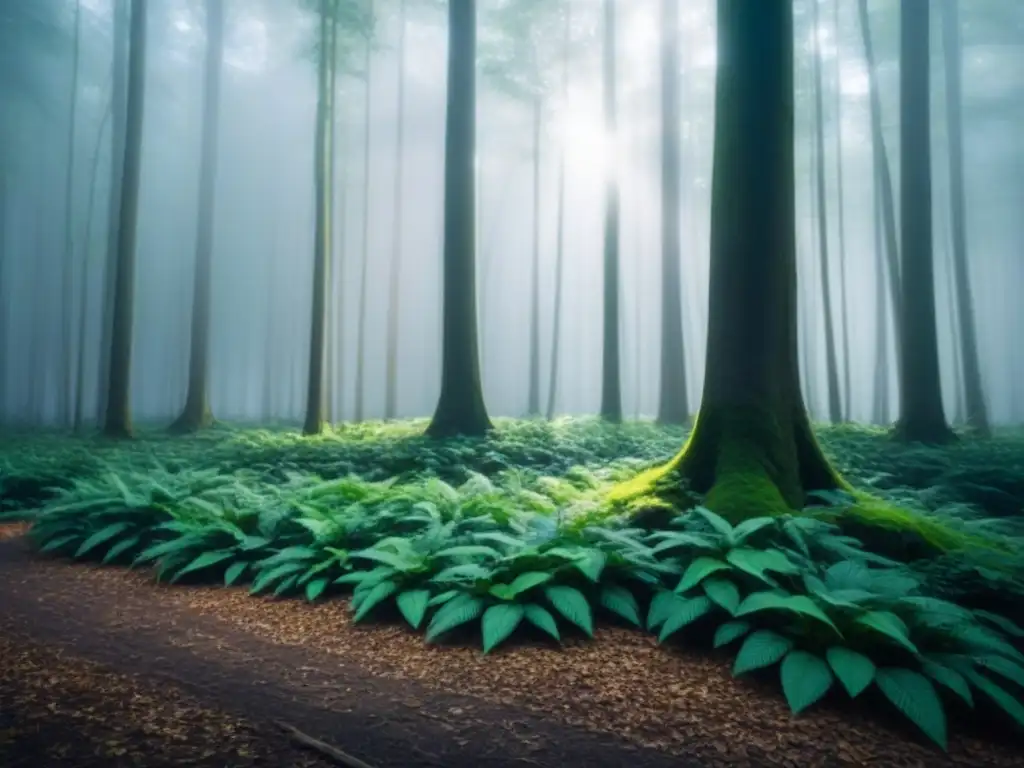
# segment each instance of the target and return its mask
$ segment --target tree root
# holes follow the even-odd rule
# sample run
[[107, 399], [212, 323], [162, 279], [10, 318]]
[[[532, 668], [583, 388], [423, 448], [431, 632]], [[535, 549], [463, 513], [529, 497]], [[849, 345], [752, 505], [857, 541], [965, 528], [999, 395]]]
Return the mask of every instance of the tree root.
[[336, 763], [347, 768], [374, 768], [374, 767], [348, 754], [333, 746], [314, 738], [294, 727], [281, 721], [274, 721], [275, 725], [289, 734], [297, 744], [316, 751]]

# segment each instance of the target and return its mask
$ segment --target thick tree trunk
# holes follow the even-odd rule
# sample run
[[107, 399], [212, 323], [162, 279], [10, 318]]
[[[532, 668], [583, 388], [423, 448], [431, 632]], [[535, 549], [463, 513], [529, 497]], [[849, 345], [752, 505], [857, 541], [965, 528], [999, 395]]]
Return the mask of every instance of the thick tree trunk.
[[190, 334], [190, 351], [187, 395], [183, 411], [171, 427], [171, 431], [183, 433], [196, 431], [211, 424], [213, 420], [208, 396], [211, 311], [213, 234], [216, 198], [215, 192], [218, 162], [219, 121], [221, 78], [224, 43], [224, 0], [206, 0], [206, 52], [200, 178], [198, 197], [197, 233]]
[[[359, 422], [364, 420], [365, 376], [365, 345], [366, 323], [369, 281], [370, 192], [372, 77], [372, 39], [368, 35], [364, 55], [365, 89], [364, 99], [363, 148], [363, 194], [360, 289], [358, 303], [355, 382], [354, 405], [354, 421]], [[372, 16], [374, 12], [374, 1], [370, 0], [368, 13]], [[395, 222], [396, 226], [400, 226], [400, 222]]]
[[603, 66], [602, 83], [604, 107], [604, 122], [609, 148], [609, 157], [606, 165], [603, 264], [603, 341], [601, 418], [614, 423], [622, 421], [622, 411], [620, 358], [619, 281], [619, 246], [620, 224], [619, 182], [617, 163], [618, 158], [616, 100], [616, 41], [615, 0], [603, 0]]
[[478, 351], [475, 260], [475, 229], [474, 160], [476, 148], [475, 114], [476, 98], [476, 0], [449, 3], [446, 128], [445, 137], [442, 370], [441, 391], [435, 412], [426, 432], [433, 437], [485, 435], [492, 427], [483, 398]]
[[527, 416], [535, 416], [540, 414], [540, 232], [541, 154], [543, 103], [541, 95], [535, 95], [532, 107], [532, 206], [531, 293], [529, 346], [529, 373]]
[[793, 12], [791, 3], [718, 0], [716, 107], [711, 225], [711, 262], [706, 372], [702, 402], [693, 432], [680, 453], [668, 464], [642, 474], [613, 492], [613, 501], [658, 491], [671, 476], [685, 482], [692, 493], [704, 494], [706, 506], [733, 519], [790, 511], [803, 507], [807, 491], [840, 487], [844, 484], [827, 462], [812, 432], [800, 389], [797, 359], [797, 291], [795, 225], [793, 43]]
[[387, 333], [385, 419], [395, 419], [397, 412], [398, 361], [400, 313], [401, 308], [400, 291], [402, 256], [404, 147], [405, 57], [406, 0], [401, 0], [399, 15], [398, 66], [396, 149], [396, 164], [393, 195], [394, 222], [393, 246], [389, 284], [388, 320]]
[[[840, 317], [842, 325], [843, 373], [843, 420], [851, 420], [852, 395], [849, 331], [847, 267], [845, 216], [845, 198], [843, 148], [843, 104], [841, 66], [841, 57], [838, 50], [834, 60], [835, 100], [835, 107], [834, 119], [836, 127], [837, 218], [838, 232], [840, 295]], [[839, 9], [841, 0], [835, 0], [833, 7], [833, 27], [837, 46], [841, 43]]]
[[[837, 424], [843, 419], [838, 370], [830, 278], [830, 266], [828, 242], [828, 224], [825, 170], [823, 84], [820, 45], [815, 33], [815, 48], [813, 56], [815, 107], [815, 146], [818, 159], [816, 171], [816, 191], [818, 204], [817, 217], [818, 228], [821, 290], [823, 306], [826, 362], [828, 412], [830, 423]], [[818, 0], [811, 2], [814, 30], [820, 28]]]
[[964, 390], [968, 426], [985, 437], [991, 433], [981, 376], [967, 253], [966, 216], [963, 157], [962, 74], [959, 10], [959, 0], [944, 0], [942, 5], [944, 57], [946, 90], [946, 113], [949, 147], [952, 241], [952, 251], [955, 280]]
[[337, 0], [320, 0], [320, 55], [318, 79], [318, 101], [314, 164], [316, 208], [311, 322], [306, 401], [303, 435], [316, 435], [322, 433], [324, 424], [324, 368], [326, 340], [327, 290], [329, 284], [328, 265], [331, 249], [331, 193], [334, 81], [333, 75], [336, 67]]
[[900, 6], [901, 169], [900, 184], [902, 243], [901, 287], [902, 291], [899, 355], [902, 360], [900, 367], [900, 414], [894, 433], [902, 440], [926, 442], [945, 442], [954, 438], [943, 411], [936, 327], [932, 230], [932, 202], [930, 133], [929, 0], [903, 0]]
[[109, 358], [110, 362], [104, 428], [104, 434], [110, 437], [131, 437], [130, 390], [134, 315], [134, 300], [137, 228], [141, 169], [141, 155], [145, 92], [147, 17], [147, 0], [133, 0], [131, 8], [126, 117], [123, 175], [120, 186], [120, 203], [118, 220], [117, 258], [115, 274], [113, 321]]
[[680, 230], [681, 192], [680, 81], [680, 42], [678, 0], [661, 0], [660, 18], [661, 120], [661, 332], [660, 385], [657, 421], [662, 424], [683, 424], [690, 418], [690, 408], [687, 387], [685, 346], [683, 328], [681, 285], [681, 234]]
[[62, 285], [61, 374], [59, 384], [59, 419], [65, 424], [72, 422], [73, 360], [73, 319], [75, 253], [74, 222], [74, 191], [75, 145], [77, 122], [81, 35], [81, 0], [76, 0], [74, 18], [74, 35], [72, 71], [69, 98], [69, 108], [66, 153], [64, 214], [64, 258], [62, 268]]

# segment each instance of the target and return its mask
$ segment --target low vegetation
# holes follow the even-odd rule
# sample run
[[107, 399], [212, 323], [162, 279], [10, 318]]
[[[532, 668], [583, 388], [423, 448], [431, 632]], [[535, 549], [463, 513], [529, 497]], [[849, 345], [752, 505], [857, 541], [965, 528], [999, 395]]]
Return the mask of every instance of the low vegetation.
[[607, 489], [676, 450], [682, 433], [642, 423], [610, 428], [590, 419], [553, 422], [507, 422], [492, 439], [431, 443], [418, 436], [419, 423], [351, 426], [310, 441], [283, 430], [219, 429], [194, 438], [145, 437], [130, 446], [28, 436], [10, 440], [2, 477], [4, 515], [31, 520], [31, 538], [42, 553], [153, 569], [160, 580], [248, 585], [252, 592], [317, 601], [350, 592], [353, 621], [397, 617], [432, 642], [477, 637], [486, 653], [526, 632], [559, 641], [567, 633], [593, 634], [595, 621], [623, 622], [656, 634], [662, 644], [687, 643], [733, 650], [735, 675], [776, 672], [792, 712], [801, 712], [830, 693], [855, 698], [874, 688], [936, 744], [945, 747], [949, 713], [976, 709], [1024, 730], [1024, 630], [1019, 625], [1024, 596], [1023, 438], [1015, 434], [938, 449], [900, 447], [877, 431], [847, 427], [823, 430], [821, 441], [848, 478], [924, 521], [981, 538], [994, 545], [911, 559], [906, 548], [878, 545], [887, 535], [846, 524], [842, 495], [823, 495], [805, 514], [747, 520], [735, 526], [702, 506], [645, 526], [603, 502]]

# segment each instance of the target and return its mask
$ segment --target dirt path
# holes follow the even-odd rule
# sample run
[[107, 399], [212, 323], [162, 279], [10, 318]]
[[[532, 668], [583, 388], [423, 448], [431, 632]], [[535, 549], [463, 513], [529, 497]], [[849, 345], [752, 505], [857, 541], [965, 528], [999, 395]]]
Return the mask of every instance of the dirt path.
[[[617, 738], [567, 726], [522, 710], [372, 675], [323, 653], [271, 643], [216, 619], [161, 601], [158, 589], [124, 590], [113, 595], [88, 589], [88, 582], [67, 578], [68, 567], [33, 558], [21, 539], [0, 540], [0, 635], [8, 645], [1, 660], [10, 688], [18, 678], [8, 666], [24, 650], [45, 648], [66, 665], [86, 667], [79, 676], [100, 675], [109, 695], [133, 701], [153, 697], [187, 701], [186, 711], [210, 710], [214, 717], [239, 719], [225, 728], [265, 742], [243, 747], [243, 752], [267, 751], [267, 765], [296, 766], [318, 764], [274, 732], [273, 720], [284, 720], [376, 767], [511, 768], [573, 766], [655, 768], [686, 768], [687, 762], [658, 750], [637, 748]], [[88, 698], [81, 706], [102, 712], [110, 708], [99, 691], [70, 691], [63, 675], [52, 676], [54, 704], [37, 731], [44, 741], [49, 728], [56, 732], [90, 727], [88, 720], [73, 718], [76, 696]], [[32, 746], [0, 737], [0, 765], [40, 765], [40, 761], [18, 762], [18, 753]], [[82, 763], [80, 757], [66, 765], [163, 765], [157, 762], [116, 761], [117, 754]], [[189, 733], [184, 738], [217, 740], [216, 734]], [[34, 668], [56, 663], [45, 658], [25, 662]], [[211, 744], [195, 744], [196, 758], [210, 751]], [[187, 731], [198, 726], [187, 720], [176, 726]], [[253, 765], [262, 763], [236, 759], [231, 765]]]

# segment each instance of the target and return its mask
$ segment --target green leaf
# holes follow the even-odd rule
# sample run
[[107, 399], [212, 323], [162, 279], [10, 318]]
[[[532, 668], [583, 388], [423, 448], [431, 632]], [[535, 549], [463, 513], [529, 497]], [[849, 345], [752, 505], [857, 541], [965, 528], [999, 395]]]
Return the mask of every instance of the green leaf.
[[546, 598], [555, 609], [559, 613], [566, 619], [580, 628], [589, 636], [593, 637], [593, 623], [591, 609], [586, 597], [578, 590], [572, 587], [564, 586], [549, 586], [544, 591]]
[[905, 623], [895, 614], [885, 611], [870, 611], [854, 619], [855, 624], [869, 628], [891, 639], [904, 648], [914, 654], [918, 654], [918, 649], [910, 639], [908, 630]]
[[977, 673], [970, 673], [968, 677], [973, 685], [1015, 721], [1019, 728], [1024, 729], [1024, 706], [1014, 697], [994, 683]]
[[47, 553], [55, 551], [78, 539], [79, 537], [77, 533], [57, 537], [49, 540], [41, 547], [40, 552], [43, 553]]
[[447, 590], [431, 598], [428, 602], [428, 607], [433, 607], [444, 604], [461, 593], [457, 590]]
[[176, 581], [185, 575], [189, 573], [213, 566], [235, 556], [234, 550], [220, 550], [201, 554], [193, 560], [176, 574], [173, 580]]
[[667, 618], [662, 626], [658, 639], [659, 643], [663, 642], [671, 635], [705, 615], [711, 611], [713, 604], [708, 597], [702, 595], [684, 601], [682, 605]]
[[650, 603], [646, 625], [647, 631], [652, 631], [663, 624], [667, 618], [685, 602], [684, 598], [667, 589], [656, 592]]
[[513, 603], [505, 603], [490, 606], [484, 613], [482, 620], [483, 649], [486, 654], [510, 636], [519, 625], [525, 614], [525, 610], [522, 605]]
[[707, 508], [700, 506], [693, 508], [693, 512], [702, 517], [707, 521], [716, 532], [725, 537], [731, 538], [733, 534], [733, 528], [731, 524], [721, 516]]
[[431, 591], [424, 589], [402, 591], [396, 598], [396, 603], [400, 612], [410, 626], [414, 629], [419, 629], [424, 617], [431, 598]]
[[574, 563], [575, 567], [591, 581], [597, 583], [607, 563], [607, 555], [604, 551], [597, 549], [590, 549], [585, 552], [584, 556]]
[[759, 517], [747, 519], [743, 521], [736, 526], [732, 532], [731, 540], [735, 546], [741, 544], [746, 540], [761, 530], [767, 527], [774, 526], [776, 522], [775, 518], [771, 517]]
[[627, 588], [617, 585], [610, 585], [603, 588], [600, 594], [600, 602], [602, 606], [638, 627], [641, 626], [639, 611], [639, 606], [633, 594]]
[[269, 568], [284, 563], [305, 560], [317, 559], [320, 555], [318, 551], [308, 547], [296, 546], [288, 547], [277, 552], [260, 562], [260, 568]]
[[921, 665], [922, 672], [932, 679], [957, 695], [970, 707], [974, 707], [974, 702], [968, 682], [961, 673], [938, 662], [928, 659], [923, 659]]
[[947, 749], [946, 719], [940, 698], [931, 682], [924, 676], [909, 669], [892, 667], [881, 667], [876, 670], [875, 682], [884, 695], [890, 700], [897, 709], [916, 725], [931, 739], [943, 749]]
[[703, 583], [704, 591], [711, 600], [731, 614], [735, 614], [740, 604], [740, 591], [733, 582], [727, 579], [713, 577], [706, 579]]
[[875, 678], [875, 664], [867, 657], [860, 653], [842, 646], [832, 646], [825, 652], [828, 662], [837, 677], [851, 698], [855, 698], [867, 688]]
[[191, 547], [202, 545], [204, 536], [199, 535], [191, 535], [158, 543], [148, 548], [138, 555], [133, 562], [133, 566], [138, 565], [186, 550]]
[[282, 596], [296, 586], [300, 573], [294, 573], [278, 584], [273, 593], [275, 597]]
[[437, 558], [452, 558], [459, 557], [476, 558], [480, 557], [485, 558], [498, 558], [502, 557], [502, 553], [498, 550], [484, 545], [462, 545], [451, 547], [435, 552], [433, 556]]
[[534, 603], [529, 603], [524, 606], [524, 613], [526, 620], [555, 639], [560, 641], [560, 633], [556, 621], [550, 612], [542, 606]]
[[449, 567], [444, 569], [435, 575], [432, 580], [437, 583], [452, 582], [463, 582], [489, 578], [492, 574], [492, 570], [480, 565], [476, 563], [467, 563]]
[[73, 558], [78, 559], [82, 557], [90, 551], [101, 544], [113, 538], [129, 528], [129, 523], [125, 522], [118, 522], [107, 526], [93, 534], [82, 543], [75, 552]]
[[331, 581], [326, 578], [317, 578], [307, 583], [305, 589], [305, 595], [307, 600], [312, 602], [318, 599], [323, 593]]
[[250, 563], [244, 562], [235, 562], [228, 567], [225, 573], [225, 586], [230, 586], [235, 583], [248, 567]]
[[548, 582], [552, 579], [553, 574], [546, 572], [534, 571], [523, 573], [516, 577], [508, 586], [508, 597], [503, 599], [511, 600], [522, 593]]
[[351, 557], [365, 559], [380, 563], [393, 568], [398, 571], [408, 571], [414, 564], [408, 558], [393, 552], [381, 549], [370, 548], [351, 553]]
[[426, 640], [431, 642], [439, 636], [458, 626], [469, 622], [477, 618], [483, 613], [485, 602], [479, 597], [467, 594], [460, 594], [445, 603], [434, 615], [427, 629]]
[[792, 642], [787, 638], [771, 630], [758, 630], [749, 635], [744, 642], [735, 660], [732, 672], [735, 677], [754, 670], [769, 666], [781, 660], [792, 648]]
[[734, 615], [738, 617], [765, 610], [779, 610], [798, 615], [810, 617], [830, 627], [839, 635], [839, 630], [831, 620], [812, 599], [804, 595], [788, 595], [765, 591], [753, 593], [743, 600]]
[[733, 569], [730, 564], [716, 558], [704, 557], [698, 557], [689, 565], [675, 590], [676, 593], [683, 593], [698, 585], [706, 577], [718, 571]]
[[376, 606], [385, 600], [396, 592], [398, 587], [394, 581], [384, 581], [377, 584], [370, 589], [360, 601], [353, 618], [353, 622], [358, 622], [363, 618]]
[[1020, 638], [1024, 638], [1024, 629], [1012, 621], [998, 614], [982, 610], [975, 610], [971, 612], [978, 618], [993, 625], [1000, 630], [1011, 637]]
[[298, 579], [298, 571], [305, 569], [305, 564], [301, 562], [286, 562], [268, 570], [261, 570], [254, 582], [250, 590], [250, 594], [255, 594], [260, 592], [274, 583], [294, 573]]
[[107, 564], [115, 561], [118, 557], [132, 549], [140, 543], [141, 539], [141, 535], [136, 535], [121, 540], [115, 543], [108, 549], [101, 562]]
[[976, 656], [974, 660], [978, 667], [994, 672], [1024, 688], [1024, 667], [1001, 656], [993, 655]]
[[801, 650], [793, 650], [783, 659], [780, 671], [783, 691], [792, 712], [798, 714], [821, 699], [833, 685], [833, 676], [828, 664], [818, 656]]
[[713, 643], [714, 647], [718, 648], [728, 644], [745, 635], [749, 632], [752, 627], [748, 622], [740, 620], [726, 622], [719, 626], [715, 633]]
[[735, 567], [770, 585], [775, 585], [776, 581], [766, 574], [770, 571], [790, 574], [798, 571], [797, 567], [779, 550], [757, 550], [742, 547], [733, 549], [726, 553], [726, 560]]

